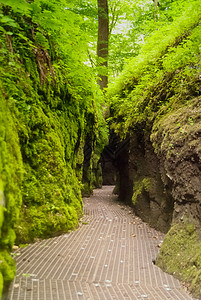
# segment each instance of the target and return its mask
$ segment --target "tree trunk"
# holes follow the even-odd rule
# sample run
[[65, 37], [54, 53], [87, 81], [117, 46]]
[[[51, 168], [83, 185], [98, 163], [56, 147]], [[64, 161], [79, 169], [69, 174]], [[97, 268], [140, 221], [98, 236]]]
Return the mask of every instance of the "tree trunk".
[[154, 18], [156, 22], [157, 20], [158, 18], [159, 20], [159, 4], [160, 6], [159, 0], [153, 0], [154, 4]]
[[98, 82], [102, 90], [106, 88], [108, 84], [108, 73], [107, 69], [108, 65], [108, 51], [109, 31], [109, 26], [108, 5], [108, 1], [106, 0], [98, 0], [98, 39], [97, 46], [98, 64], [100, 68], [100, 70], [102, 70], [99, 74], [99, 78]]

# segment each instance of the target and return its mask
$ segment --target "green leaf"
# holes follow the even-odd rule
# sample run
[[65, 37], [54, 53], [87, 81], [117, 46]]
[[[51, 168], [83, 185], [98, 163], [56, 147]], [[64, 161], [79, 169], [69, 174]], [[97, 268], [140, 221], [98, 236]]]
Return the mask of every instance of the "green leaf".
[[23, 14], [29, 15], [29, 13], [30, 5], [25, 1], [27, 0], [1, 0], [1, 4], [5, 4], [4, 5], [12, 7], [12, 10], [15, 12], [19, 12]]
[[8, 16], [3, 16], [0, 21], [2, 22], [0, 23], [6, 23], [6, 25], [13, 27], [18, 27], [18, 25], [13, 19]]

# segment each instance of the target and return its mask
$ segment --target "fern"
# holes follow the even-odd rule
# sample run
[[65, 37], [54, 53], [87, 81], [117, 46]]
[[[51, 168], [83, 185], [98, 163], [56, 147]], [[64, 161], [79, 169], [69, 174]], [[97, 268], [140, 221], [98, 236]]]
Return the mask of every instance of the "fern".
[[3, 4], [3, 5], [12, 7], [13, 12], [21, 13], [21, 14], [25, 15], [29, 15], [30, 13], [30, 4], [25, 1], [27, 0], [1, 0], [1, 4]]

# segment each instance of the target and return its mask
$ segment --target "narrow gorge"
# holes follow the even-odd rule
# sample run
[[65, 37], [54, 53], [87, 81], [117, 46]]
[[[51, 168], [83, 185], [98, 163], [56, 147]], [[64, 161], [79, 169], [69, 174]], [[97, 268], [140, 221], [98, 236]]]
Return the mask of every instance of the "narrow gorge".
[[[14, 279], [16, 271], [14, 250], [25, 247], [29, 244], [75, 230], [83, 214], [83, 206], [82, 197], [93, 195], [93, 190], [104, 185], [115, 185], [114, 193], [118, 195], [120, 201], [130, 205], [133, 213], [155, 229], [164, 233], [165, 237], [155, 263], [164, 271], [173, 275], [186, 285], [194, 296], [201, 300], [201, 118], [201, 1], [183, 1], [182, 6], [177, 7], [178, 1], [161, 1], [159, 18], [163, 18], [157, 27], [155, 6], [149, 2], [151, 19], [147, 26], [141, 28], [145, 37], [145, 42], [139, 42], [140, 36], [124, 58], [124, 68], [119, 71], [121, 60], [120, 54], [116, 70], [114, 70], [115, 42], [110, 38], [109, 70], [106, 74], [101, 65], [97, 66], [91, 39], [96, 39], [97, 21], [97, 11], [94, 3], [59, 0], [59, 2], [42, 0], [26, 1], [3, 0], [0, 4], [0, 63], [0, 256], [0, 297]], [[101, 71], [103, 76], [109, 75], [109, 87], [105, 90], [100, 89], [97, 78]], [[143, 6], [139, 0], [135, 17], [143, 18]], [[138, 28], [135, 23], [130, 28], [130, 45], [133, 38], [131, 28]], [[120, 47], [123, 42], [123, 34], [118, 32]]]

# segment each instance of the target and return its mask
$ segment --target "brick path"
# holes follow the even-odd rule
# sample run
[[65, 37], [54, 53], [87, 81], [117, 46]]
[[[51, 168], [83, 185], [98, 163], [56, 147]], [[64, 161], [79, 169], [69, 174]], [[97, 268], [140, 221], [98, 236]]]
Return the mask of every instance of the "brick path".
[[112, 195], [112, 187], [107, 186], [95, 191], [93, 196], [84, 200], [85, 214], [82, 225], [79, 230], [50, 239], [38, 242], [16, 252], [16, 258], [18, 270], [17, 275], [9, 291], [8, 300], [111, 300], [145, 299], [160, 300], [189, 300], [193, 298], [186, 293], [178, 280], [160, 270], [160, 269], [151, 262], [156, 257], [159, 250], [158, 246], [163, 238], [163, 234], [151, 228], [131, 213], [130, 208], [115, 201], [115, 196]]

